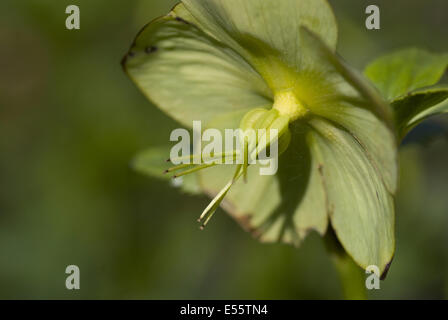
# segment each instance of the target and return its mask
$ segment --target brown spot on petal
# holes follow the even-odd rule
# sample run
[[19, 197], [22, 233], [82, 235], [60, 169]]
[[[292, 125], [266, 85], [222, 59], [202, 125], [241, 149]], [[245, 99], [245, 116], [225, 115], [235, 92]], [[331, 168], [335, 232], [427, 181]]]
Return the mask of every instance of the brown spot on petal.
[[391, 260], [388, 264], [387, 264], [380, 278], [380, 280], [385, 280], [385, 278], [386, 278], [392, 262], [393, 260], [393, 256]]
[[234, 216], [234, 218], [241, 226], [244, 230], [250, 233], [253, 237], [257, 239], [262, 236], [258, 229], [254, 228], [251, 224], [251, 220], [252, 216], [250, 215], [243, 215], [245, 216], [238, 217]]
[[[224, 199], [220, 206], [242, 227], [244, 231], [249, 232], [255, 239], [259, 239], [262, 235], [260, 231], [256, 228], [255, 228], [251, 225], [251, 221], [252, 215], [250, 214], [243, 214], [240, 212], [238, 212], [237, 208], [229, 201], [225, 199]], [[214, 195], [209, 193], [210, 197]]]
[[154, 52], [158, 51], [158, 48], [155, 46], [149, 46], [145, 48], [145, 52], [148, 54], [154, 53]]
[[188, 25], [192, 24], [190, 23], [184, 19], [180, 17], [175, 17], [175, 20], [186, 24]]

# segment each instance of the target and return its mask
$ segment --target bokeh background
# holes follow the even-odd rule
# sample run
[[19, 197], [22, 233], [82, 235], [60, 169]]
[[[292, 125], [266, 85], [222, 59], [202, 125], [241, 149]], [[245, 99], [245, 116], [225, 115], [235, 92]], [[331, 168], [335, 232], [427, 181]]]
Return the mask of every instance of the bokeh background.
[[[1, 0], [0, 5], [0, 299], [45, 299], [241, 299], [320, 299], [343, 298], [337, 275], [319, 237], [312, 234], [299, 250], [280, 244], [267, 245], [256, 242], [221, 210], [204, 232], [198, 231], [196, 218], [208, 201], [207, 197], [183, 195], [166, 183], [135, 173], [128, 164], [139, 150], [168, 142], [170, 130], [179, 126], [146, 100], [124, 74], [119, 63], [139, 29], [152, 19], [167, 12], [175, 2], [171, 0]], [[448, 117], [439, 116], [417, 128], [401, 148], [401, 185], [397, 203], [397, 252], [387, 280], [381, 283], [381, 290], [368, 293], [372, 299], [447, 299], [448, 292]], [[332, 0], [332, 5], [339, 21], [340, 31], [339, 52], [353, 65], [361, 69], [377, 55], [398, 48], [415, 46], [438, 52], [448, 52], [448, 0], [398, 0], [390, 1]], [[369, 31], [364, 28], [365, 6], [376, 3], [381, 9], [381, 30]], [[81, 8], [81, 30], [72, 32], [65, 28], [65, 7], [72, 3]], [[71, 264], [79, 265], [81, 272], [81, 290], [68, 291], [65, 287], [65, 267]]]

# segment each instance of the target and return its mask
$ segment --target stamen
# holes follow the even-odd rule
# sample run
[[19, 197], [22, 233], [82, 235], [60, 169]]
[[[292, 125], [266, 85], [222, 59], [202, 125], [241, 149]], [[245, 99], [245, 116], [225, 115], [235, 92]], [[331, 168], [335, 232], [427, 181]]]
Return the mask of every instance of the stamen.
[[203, 156], [202, 160], [205, 162], [205, 161], [218, 160], [218, 158], [222, 158], [221, 159], [224, 163], [227, 159], [228, 158], [233, 157], [231, 158], [235, 159], [239, 152], [237, 150], [233, 150], [233, 151], [217, 153], [215, 154], [208, 154], [210, 155]]
[[227, 157], [236, 155], [239, 152], [236, 150], [232, 150], [232, 151], [213, 154], [211, 154], [206, 157], [205, 158], [202, 154], [200, 155], [195, 154], [191, 155], [168, 159], [167, 162], [182, 162], [186, 160], [190, 160], [190, 164], [194, 162], [194, 160], [199, 160], [199, 155], [200, 157], [201, 162], [204, 161], [212, 160], [217, 157], [222, 157], [223, 159]]
[[173, 176], [173, 178], [177, 178], [182, 176], [196, 172], [203, 169], [211, 167], [217, 165], [217, 163], [210, 163], [212, 164], [207, 164], [199, 165], [193, 168], [182, 172]]
[[247, 171], [249, 159], [248, 141], [247, 137], [245, 137], [244, 142], [244, 157], [243, 168], [244, 178], [243, 178], [245, 183], [247, 183]]
[[165, 173], [169, 173], [175, 171], [191, 166], [193, 164], [180, 164], [182, 165], [175, 166], [168, 169], [163, 172]]
[[241, 170], [242, 166], [243, 165], [238, 165], [234, 175], [231, 181], [229, 181], [226, 185], [217, 195], [210, 203], [205, 209], [201, 215], [198, 220], [198, 222], [201, 222], [205, 217], [205, 220], [200, 227], [201, 230], [203, 230], [211, 218], [214, 214], [221, 203], [233, 184], [235, 183], [242, 174], [244, 170]]

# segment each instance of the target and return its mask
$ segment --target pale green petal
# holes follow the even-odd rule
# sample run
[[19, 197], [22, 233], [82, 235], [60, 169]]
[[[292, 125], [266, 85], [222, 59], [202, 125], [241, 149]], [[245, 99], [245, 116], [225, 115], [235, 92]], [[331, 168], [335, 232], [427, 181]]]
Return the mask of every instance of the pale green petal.
[[394, 254], [395, 243], [394, 238], [394, 212], [393, 197], [387, 190], [378, 172], [373, 166], [361, 145], [347, 132], [337, 128], [324, 120], [314, 119], [310, 124], [317, 130], [312, 135], [313, 143], [311, 143], [312, 153], [318, 160], [321, 167], [322, 177], [327, 193], [327, 207], [329, 212], [331, 223], [341, 243], [350, 256], [361, 266], [365, 268], [370, 265], [377, 265], [383, 273], [391, 261]]
[[[134, 159], [132, 163], [132, 167], [139, 172], [155, 178], [166, 180], [171, 179], [170, 176], [164, 173], [173, 164], [166, 162], [170, 154], [170, 146], [160, 146], [158, 147], [153, 147], [139, 153]], [[181, 188], [182, 191], [191, 194], [198, 194], [202, 192], [200, 188], [197, 174], [191, 174], [175, 179], [177, 181], [171, 180], [173, 185]]]
[[170, 153], [170, 148], [167, 146], [156, 146], [158, 147], [153, 147], [140, 152], [135, 157], [132, 162], [132, 167], [136, 170], [149, 176], [161, 179], [168, 179], [168, 176], [164, 172], [172, 165], [166, 161], [168, 160]]
[[334, 50], [337, 42], [337, 24], [331, 8], [325, 0], [205, 0], [182, 0], [185, 6], [201, 28], [221, 42], [234, 49], [247, 59], [262, 75], [274, 91], [279, 87], [286, 86], [293, 80], [287, 72], [302, 72], [312, 68], [316, 65], [313, 56], [303, 49], [302, 39], [298, 31], [301, 26], [305, 26], [317, 34]]
[[160, 108], [182, 124], [190, 127], [193, 120], [207, 121], [219, 114], [226, 113], [272, 103], [270, 97], [270, 92], [260, 75], [242, 58], [231, 49], [211, 38], [198, 29], [194, 25], [172, 12], [168, 15], [154, 21], [145, 27], [137, 37], [129, 53], [122, 63], [128, 74], [145, 95]]
[[315, 109], [315, 113], [320, 115], [336, 123], [346, 129], [362, 147], [371, 163], [381, 176], [388, 190], [394, 195], [397, 187], [398, 171], [397, 146], [396, 140], [394, 135], [383, 122], [379, 120], [369, 111], [359, 108], [342, 104], [336, 104], [330, 108]]
[[328, 91], [328, 96], [322, 97], [318, 100], [307, 104], [313, 114], [322, 116], [343, 127], [354, 137], [363, 148], [372, 164], [381, 176], [388, 189], [392, 193], [396, 192], [398, 171], [397, 166], [397, 142], [393, 131], [392, 109], [360, 74], [351, 68], [328, 48], [319, 38], [308, 29], [302, 28], [302, 38], [307, 42], [307, 50], [314, 52], [314, 57], [327, 71], [327, 78], [319, 83], [326, 83], [334, 89]]
[[302, 27], [300, 31], [303, 41], [306, 42], [306, 49], [313, 53], [314, 58], [318, 64], [325, 72], [323, 76], [324, 80], [320, 82], [320, 86], [325, 85], [328, 87], [320, 91], [326, 95], [313, 103], [308, 103], [310, 110], [328, 108], [330, 113], [334, 106], [344, 102], [348, 103], [358, 108], [369, 110], [374, 114], [391, 129], [393, 129], [393, 112], [391, 107], [361, 74], [346, 64], [341, 57], [337, 55], [315, 33], [307, 28]]

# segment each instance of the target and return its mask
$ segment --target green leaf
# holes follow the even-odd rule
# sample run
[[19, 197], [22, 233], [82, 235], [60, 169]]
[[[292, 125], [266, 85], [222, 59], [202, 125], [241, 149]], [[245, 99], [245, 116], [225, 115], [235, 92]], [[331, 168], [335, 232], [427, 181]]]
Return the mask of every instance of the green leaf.
[[332, 225], [339, 240], [347, 252], [363, 269], [370, 265], [377, 265], [383, 273], [391, 261], [394, 254], [395, 243], [394, 236], [394, 209], [393, 198], [383, 183], [381, 176], [370, 160], [362, 147], [355, 138], [345, 131], [337, 128], [326, 121], [314, 118], [310, 123], [316, 131], [312, 131], [311, 153], [318, 159], [321, 174], [327, 197], [327, 207]]
[[[151, 177], [152, 177], [169, 181], [171, 177], [163, 172], [173, 165], [166, 161], [170, 154], [170, 146], [160, 146], [158, 147], [153, 147], [139, 153], [134, 159], [131, 166], [137, 171]], [[172, 180], [174, 186], [179, 187], [185, 192], [191, 194], [198, 194], [202, 191], [199, 185], [197, 174], [192, 174]]]
[[[123, 62], [124, 69], [144, 94], [160, 108], [185, 126], [191, 127], [193, 120], [201, 120], [206, 122], [217, 115], [269, 104], [271, 94], [262, 78], [246, 61], [233, 50], [209, 36], [173, 11], [167, 16], [157, 19], [148, 25], [141, 31]], [[180, 4], [176, 10], [189, 18]]]
[[415, 126], [423, 120], [432, 115], [440, 113], [446, 112], [446, 108], [443, 103], [448, 97], [448, 86], [434, 86], [442, 77], [448, 65], [448, 54], [435, 54], [419, 49], [412, 48], [398, 51], [381, 57], [369, 64], [365, 70], [366, 75], [377, 87], [381, 92], [390, 102], [394, 111], [396, 128], [400, 140]]
[[[448, 101], [446, 98], [443, 102], [426, 109], [425, 111], [421, 112], [409, 121], [409, 125], [408, 123], [409, 128], [413, 127], [422, 121], [431, 116], [446, 113], [448, 113]], [[444, 91], [444, 96], [447, 92], [448, 91]], [[448, 99], [448, 94], [447, 97]]]
[[412, 48], [402, 50], [380, 57], [368, 65], [365, 70], [365, 74], [377, 87], [385, 98], [391, 102], [413, 90], [424, 87], [436, 84], [442, 77], [448, 65], [448, 54], [435, 54], [419, 49]]
[[431, 116], [448, 112], [448, 85], [443, 86], [437, 86], [419, 89], [413, 91], [402, 97], [395, 100], [392, 105], [395, 110], [397, 126], [399, 132], [399, 136], [402, 138], [413, 128], [421, 122]]

